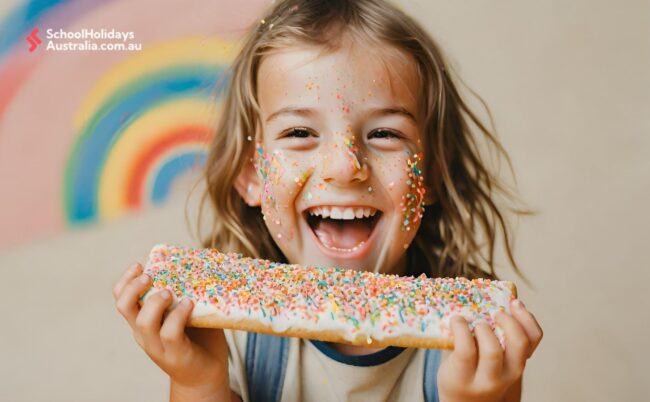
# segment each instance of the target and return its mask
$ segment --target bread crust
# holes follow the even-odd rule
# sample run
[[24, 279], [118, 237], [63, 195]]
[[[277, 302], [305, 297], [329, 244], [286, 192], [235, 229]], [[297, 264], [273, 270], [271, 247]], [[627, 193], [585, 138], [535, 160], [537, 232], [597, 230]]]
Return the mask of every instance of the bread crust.
[[421, 338], [409, 336], [388, 337], [380, 340], [359, 336], [352, 341], [345, 339], [339, 331], [329, 330], [320, 330], [316, 331], [296, 328], [290, 328], [282, 332], [277, 332], [271, 327], [258, 322], [254, 320], [231, 320], [220, 318], [218, 313], [204, 316], [192, 317], [191, 318], [188, 326], [202, 328], [218, 328], [247, 331], [279, 336], [293, 337], [359, 346], [363, 346], [375, 348], [394, 346], [401, 347], [426, 348], [447, 349], [453, 349], [453, 340], [450, 338]]

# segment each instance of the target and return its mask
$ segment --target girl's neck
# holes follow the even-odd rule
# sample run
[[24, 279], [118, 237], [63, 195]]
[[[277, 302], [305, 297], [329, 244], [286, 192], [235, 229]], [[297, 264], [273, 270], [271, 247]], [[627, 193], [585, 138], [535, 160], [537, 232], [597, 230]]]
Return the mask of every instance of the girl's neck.
[[344, 344], [334, 343], [329, 343], [329, 346], [338, 352], [347, 355], [352, 356], [365, 355], [374, 353], [379, 351], [384, 348], [369, 348], [361, 346], [356, 346]]

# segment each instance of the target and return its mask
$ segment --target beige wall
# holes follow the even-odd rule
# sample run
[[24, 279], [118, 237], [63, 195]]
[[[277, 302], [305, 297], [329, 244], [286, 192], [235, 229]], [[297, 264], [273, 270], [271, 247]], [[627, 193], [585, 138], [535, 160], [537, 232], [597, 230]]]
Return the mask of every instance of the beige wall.
[[[520, 285], [521, 297], [542, 323], [547, 336], [527, 368], [524, 401], [647, 401], [647, 342], [650, 338], [647, 289], [650, 278], [650, 266], [645, 255], [650, 217], [645, 207], [650, 201], [650, 3], [641, 1], [612, 2], [608, 1], [427, 1], [404, 2], [404, 8], [420, 17], [438, 40], [467, 84], [490, 105], [499, 133], [514, 162], [522, 196], [540, 213], [519, 223], [516, 254], [526, 275], [532, 280], [535, 290]], [[183, 196], [162, 207], [106, 226], [91, 227], [0, 252], [1, 283], [0, 400], [14, 401], [127, 400], [163, 400], [167, 394], [165, 378], [137, 347], [126, 324], [113, 308], [110, 288], [120, 273], [131, 261], [142, 260], [155, 242], [192, 243], [183, 218]]]
[[522, 297], [541, 322], [547, 334], [536, 356], [529, 363], [525, 384], [526, 401], [635, 401], [648, 400], [646, 341], [650, 339], [647, 288], [650, 277], [650, 266], [644, 252], [648, 240], [650, 184], [650, 2], [582, 1], [538, 1], [436, 2], [435, 6], [422, 1], [408, 9], [418, 12], [449, 53], [468, 85], [482, 95], [493, 111], [499, 133], [514, 162], [522, 195], [540, 214], [519, 224], [517, 255], [526, 274], [531, 278], [536, 289], [522, 288]]

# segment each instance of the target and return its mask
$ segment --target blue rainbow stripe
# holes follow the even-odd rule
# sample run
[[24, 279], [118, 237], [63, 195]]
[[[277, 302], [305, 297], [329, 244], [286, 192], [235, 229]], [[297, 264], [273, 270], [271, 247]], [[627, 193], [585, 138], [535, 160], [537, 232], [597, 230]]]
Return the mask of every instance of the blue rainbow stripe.
[[152, 191], [152, 202], [156, 203], [160, 203], [166, 199], [170, 191], [171, 185], [177, 177], [197, 166], [204, 165], [207, 156], [207, 152], [198, 151], [184, 153], [176, 156], [164, 162], [155, 178]]
[[40, 18], [53, 8], [68, 2], [70, 0], [31, 0], [9, 12], [5, 19], [0, 24], [0, 55], [7, 53], [15, 43], [23, 40], [23, 36], [25, 36], [35, 28]]

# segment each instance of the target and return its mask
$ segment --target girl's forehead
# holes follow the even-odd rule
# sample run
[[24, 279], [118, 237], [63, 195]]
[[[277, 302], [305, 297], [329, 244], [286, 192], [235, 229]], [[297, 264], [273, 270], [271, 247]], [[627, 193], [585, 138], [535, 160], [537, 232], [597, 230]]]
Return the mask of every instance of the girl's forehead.
[[282, 49], [263, 57], [258, 72], [258, 97], [263, 110], [266, 103], [274, 103], [291, 98], [292, 102], [310, 99], [309, 93], [316, 94], [316, 100], [332, 95], [358, 102], [392, 102], [417, 104], [419, 81], [416, 64], [412, 56], [395, 48], [373, 49], [364, 48], [360, 45], [342, 45], [334, 50], [325, 50], [318, 46], [298, 46]]

